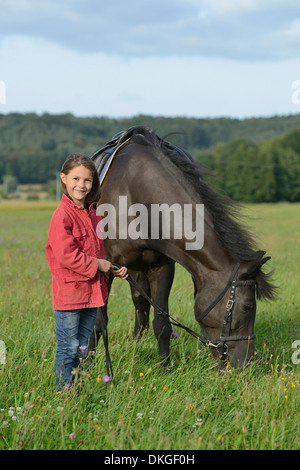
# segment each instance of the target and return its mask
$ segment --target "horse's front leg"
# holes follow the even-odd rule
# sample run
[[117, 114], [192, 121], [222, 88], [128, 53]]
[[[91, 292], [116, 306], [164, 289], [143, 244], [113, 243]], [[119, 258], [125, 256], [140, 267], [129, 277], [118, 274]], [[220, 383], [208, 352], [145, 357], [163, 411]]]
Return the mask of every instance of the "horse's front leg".
[[107, 310], [107, 305], [98, 308], [97, 315], [94, 327], [94, 331], [89, 340], [89, 352], [95, 352], [100, 338], [103, 334], [107, 326], [108, 321]]
[[[130, 284], [132, 300], [135, 306], [135, 321], [134, 338], [139, 339], [145, 330], [149, 330], [149, 317], [150, 305], [148, 301]], [[142, 287], [146, 294], [150, 297], [150, 287], [148, 279], [145, 273], [141, 272], [134, 271], [130, 271], [131, 276], [133, 277], [138, 284]]]
[[[167, 313], [168, 313], [168, 299], [174, 277], [174, 262], [170, 260], [168, 263], [162, 266], [152, 268], [148, 274], [149, 281], [150, 283], [151, 295], [153, 302]], [[162, 367], [167, 367], [170, 360], [170, 340], [172, 329], [168, 317], [159, 312], [158, 310], [154, 309], [153, 329], [158, 342], [158, 350]]]
[[[99, 307], [98, 309], [94, 327], [94, 331], [89, 340], [89, 352], [95, 352], [100, 338], [105, 330], [107, 326], [108, 322], [107, 307], [108, 299], [107, 297], [106, 303], [103, 307]], [[111, 275], [107, 282], [108, 295], [109, 297], [109, 294], [114, 277], [112, 276]]]

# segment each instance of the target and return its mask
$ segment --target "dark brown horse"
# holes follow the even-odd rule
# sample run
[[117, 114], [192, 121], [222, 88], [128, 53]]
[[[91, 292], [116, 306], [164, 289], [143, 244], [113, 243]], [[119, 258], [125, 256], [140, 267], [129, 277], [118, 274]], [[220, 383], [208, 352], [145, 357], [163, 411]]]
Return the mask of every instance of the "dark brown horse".
[[[106, 258], [118, 264], [127, 266], [133, 276], [160, 308], [168, 313], [168, 299], [174, 276], [174, 262], [178, 262], [191, 274], [195, 289], [194, 306], [195, 318], [199, 322], [205, 342], [216, 359], [228, 359], [233, 367], [243, 367], [248, 364], [254, 353], [254, 325], [256, 310], [256, 298], [272, 299], [274, 292], [267, 275], [261, 269], [262, 265], [271, 258], [264, 256], [265, 252], [256, 250], [249, 234], [234, 217], [235, 206], [231, 200], [217, 193], [206, 183], [198, 165], [187, 155], [157, 137], [154, 131], [141, 127], [132, 128], [128, 139], [123, 139], [102, 185], [102, 194], [99, 208], [103, 210], [104, 231], [109, 229], [112, 236], [105, 239]], [[170, 338], [172, 330], [168, 317], [154, 309], [153, 327], [158, 343], [159, 354], [164, 365], [168, 364], [170, 352]], [[136, 309], [135, 335], [139, 334], [149, 326], [149, 303], [132, 287], [132, 296]], [[167, 227], [163, 227], [167, 220], [160, 217], [158, 227], [153, 227], [152, 209], [163, 204], [170, 209]], [[96, 321], [96, 335], [91, 338], [90, 348], [94, 349], [103, 328], [103, 319], [107, 322], [107, 309], [100, 309]], [[194, 244], [182, 228], [184, 221], [189, 223], [190, 232], [195, 236]], [[187, 219], [177, 219], [187, 207], [192, 208]], [[91, 157], [99, 167], [100, 153], [96, 151]], [[114, 207], [116, 218], [107, 216], [108, 207]], [[141, 207], [145, 209], [143, 219], [133, 217], [137, 214], [141, 215]], [[203, 244], [198, 232], [200, 228], [204, 233]], [[197, 215], [197, 209], [204, 206], [204, 212]], [[133, 226], [136, 231], [129, 231]], [[171, 221], [173, 213], [175, 220]]]

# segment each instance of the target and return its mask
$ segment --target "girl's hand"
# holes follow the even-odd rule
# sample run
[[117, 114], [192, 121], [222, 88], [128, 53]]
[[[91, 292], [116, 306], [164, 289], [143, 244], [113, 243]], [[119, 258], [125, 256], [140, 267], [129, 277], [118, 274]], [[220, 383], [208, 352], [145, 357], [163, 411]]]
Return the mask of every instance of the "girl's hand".
[[124, 280], [128, 277], [127, 268], [125, 267], [124, 266], [118, 269], [118, 268], [112, 266], [111, 272], [112, 272], [115, 277], [118, 277]]
[[112, 266], [111, 262], [105, 259], [98, 259], [98, 269], [102, 272], [106, 274], [110, 274], [108, 273], [112, 270]]

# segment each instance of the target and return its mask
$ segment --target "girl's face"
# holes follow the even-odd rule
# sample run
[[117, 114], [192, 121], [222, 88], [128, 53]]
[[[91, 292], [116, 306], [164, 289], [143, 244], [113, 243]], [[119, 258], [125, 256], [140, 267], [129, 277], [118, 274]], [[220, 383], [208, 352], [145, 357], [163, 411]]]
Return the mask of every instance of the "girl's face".
[[88, 195], [92, 188], [93, 182], [93, 176], [90, 170], [84, 166], [80, 165], [71, 169], [67, 174], [61, 173], [60, 175], [62, 182], [66, 185], [66, 189], [68, 194], [75, 204], [84, 207], [85, 198]]

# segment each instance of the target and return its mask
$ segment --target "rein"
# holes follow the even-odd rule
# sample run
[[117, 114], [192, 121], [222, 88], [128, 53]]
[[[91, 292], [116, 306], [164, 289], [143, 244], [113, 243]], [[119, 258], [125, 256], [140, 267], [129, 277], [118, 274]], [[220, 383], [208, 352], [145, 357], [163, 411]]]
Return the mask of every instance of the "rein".
[[[202, 336], [188, 327], [182, 324], [153, 302], [152, 300], [142, 288], [129, 273], [126, 279], [142, 296], [157, 311], [168, 318], [171, 324], [185, 330], [191, 335], [201, 342], [204, 346], [217, 348], [221, 360], [225, 360], [228, 352], [227, 342], [244, 341], [249, 341], [255, 339], [255, 335], [230, 335], [231, 331], [232, 311], [234, 306], [236, 287], [255, 285], [257, 281], [253, 280], [238, 281], [236, 280], [240, 263], [237, 263], [230, 276], [224, 289], [210, 305], [205, 310], [198, 321], [200, 323], [207, 315], [219, 302], [225, 295], [229, 288], [231, 288], [229, 301], [227, 301], [225, 314], [220, 338], [211, 341]], [[108, 375], [111, 370], [111, 376], [113, 376], [111, 362], [108, 347], [107, 327], [105, 325], [103, 338], [106, 352], [106, 359]], [[116, 263], [111, 263], [115, 269], [119, 269], [121, 266]]]

